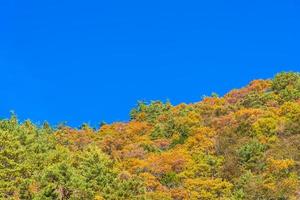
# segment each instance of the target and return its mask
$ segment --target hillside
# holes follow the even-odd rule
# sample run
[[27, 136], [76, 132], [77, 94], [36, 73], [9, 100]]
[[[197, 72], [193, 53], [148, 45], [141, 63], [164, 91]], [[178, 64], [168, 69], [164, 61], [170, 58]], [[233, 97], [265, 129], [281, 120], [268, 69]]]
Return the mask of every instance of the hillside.
[[235, 200], [252, 199], [271, 200], [300, 199], [300, 73], [287, 72], [278, 74], [271, 80], [255, 80], [245, 87], [233, 90], [223, 97], [219, 97], [215, 94], [194, 104], [182, 104], [174, 106], [168, 102], [154, 101], [148, 104], [141, 102], [130, 112], [131, 120], [127, 123], [104, 124], [98, 129], [94, 129], [85, 124], [79, 129], [64, 126], [52, 127], [45, 123], [41, 126], [36, 125], [29, 121], [19, 123], [15, 115], [0, 121], [0, 199], [59, 199], [64, 200], [68, 199], [123, 200], [133, 199], [140, 200], [181, 200], [186, 199], [197, 200], [228, 199]]

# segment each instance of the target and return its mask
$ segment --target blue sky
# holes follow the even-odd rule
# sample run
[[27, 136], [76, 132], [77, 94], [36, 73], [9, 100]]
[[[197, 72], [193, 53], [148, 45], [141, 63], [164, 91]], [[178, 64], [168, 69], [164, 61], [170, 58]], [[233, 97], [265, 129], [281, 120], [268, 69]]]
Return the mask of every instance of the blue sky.
[[243, 86], [253, 79], [260, 78], [270, 78], [278, 71], [300, 71], [300, 3], [296, 0], [260, 0], [242, 1], [238, 0], [228, 1], [223, 0], [201, 1], [115, 1], [88, 0], [84, 1], [68, 0], [1, 0], [0, 8], [0, 117], [8, 117], [10, 110], [14, 110], [22, 120], [29, 118], [36, 122], [48, 121], [53, 124], [64, 121], [73, 126], [79, 126], [83, 121], [95, 126], [100, 122], [124, 121], [128, 120], [128, 113], [138, 100], [169, 100], [173, 103], [200, 101], [202, 95], [208, 95], [212, 92], [223, 94], [231, 89]]

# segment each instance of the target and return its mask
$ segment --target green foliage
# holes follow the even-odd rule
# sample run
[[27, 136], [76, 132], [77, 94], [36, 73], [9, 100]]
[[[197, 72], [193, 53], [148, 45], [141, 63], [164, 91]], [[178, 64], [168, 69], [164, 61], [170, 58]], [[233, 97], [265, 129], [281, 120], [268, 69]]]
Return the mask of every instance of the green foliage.
[[257, 141], [251, 141], [243, 146], [238, 150], [238, 154], [241, 162], [244, 163], [256, 163], [261, 157], [266, 148], [265, 145], [262, 144]]
[[263, 106], [264, 104], [265, 106], [265, 100], [262, 95], [257, 92], [252, 92], [248, 94], [244, 97], [242, 104], [244, 106], [248, 108], [259, 108]]
[[283, 101], [292, 101], [300, 98], [300, 74], [298, 73], [289, 72], [287, 73], [283, 72], [276, 75], [273, 81], [272, 86], [273, 90], [280, 96]]
[[296, 89], [299, 89], [299, 83], [300, 75], [299, 73], [287, 72], [281, 72], [283, 73], [278, 73], [275, 77], [272, 83], [272, 87], [274, 91], [279, 92], [287, 88], [288, 87], [292, 87]]
[[141, 101], [139, 102], [138, 103], [137, 108], [133, 109], [130, 114], [132, 120], [143, 121], [145, 120], [149, 122], [154, 123], [157, 119], [158, 116], [167, 111], [171, 108], [171, 104], [170, 102], [164, 103], [160, 101], [152, 101], [151, 103], [147, 105], [145, 102]]
[[223, 97], [214, 94], [195, 104], [181, 104], [173, 106], [168, 102], [153, 101], [149, 104], [140, 101], [137, 107], [131, 111], [131, 120], [125, 123], [102, 124], [98, 131], [85, 124], [77, 129], [67, 127], [64, 123], [54, 128], [46, 122], [39, 126], [29, 121], [19, 122], [14, 112], [9, 119], [0, 120], [0, 199], [49, 200], [81, 200], [152, 200], [171, 199], [175, 200], [196, 199], [212, 200], [217, 199], [248, 200], [257, 199], [264, 200], [299, 199], [300, 155], [300, 77], [299, 73], [280, 73], [272, 80], [255, 80], [242, 89], [232, 91]]
[[0, 193], [2, 198], [9, 198], [15, 195], [15, 191], [17, 190], [19, 184], [26, 178], [25, 173], [26, 173], [25, 168], [25, 152], [17, 138], [14, 135], [7, 131], [0, 130]]
[[166, 186], [170, 188], [178, 186], [180, 183], [180, 179], [176, 173], [174, 172], [170, 172], [168, 173], [163, 175], [163, 177], [161, 179], [161, 183]]
[[59, 199], [85, 199], [89, 197], [89, 196], [85, 190], [85, 183], [83, 177], [78, 174], [75, 168], [71, 166], [68, 162], [62, 162], [50, 166], [42, 171], [40, 178], [40, 190], [36, 196], [40, 198]]

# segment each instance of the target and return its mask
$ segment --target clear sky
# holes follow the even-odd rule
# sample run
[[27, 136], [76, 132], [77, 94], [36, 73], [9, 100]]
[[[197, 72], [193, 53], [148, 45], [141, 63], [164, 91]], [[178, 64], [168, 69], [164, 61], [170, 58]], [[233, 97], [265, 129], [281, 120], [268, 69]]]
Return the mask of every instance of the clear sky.
[[53, 124], [66, 120], [70, 126], [79, 126], [83, 121], [95, 125], [102, 121], [126, 121], [130, 110], [138, 100], [169, 100], [173, 103], [200, 101], [202, 95], [208, 95], [212, 92], [223, 94], [231, 89], [243, 86], [254, 78], [270, 78], [278, 71], [300, 71], [300, 4], [298, 0], [253, 0], [249, 1], [233, 0], [185, 1], [163, 0], [142, 1], [90, 0], [0, 0], [0, 117], [8, 117], [10, 110], [14, 110], [22, 120], [29, 118], [36, 122], [48, 121]]

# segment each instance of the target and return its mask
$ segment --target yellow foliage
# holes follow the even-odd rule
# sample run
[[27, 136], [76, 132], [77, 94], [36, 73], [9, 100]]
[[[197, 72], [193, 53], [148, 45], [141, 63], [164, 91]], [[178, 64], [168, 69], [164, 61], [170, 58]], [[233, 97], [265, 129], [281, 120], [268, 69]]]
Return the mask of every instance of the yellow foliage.
[[147, 172], [143, 173], [142, 173], [138, 176], [142, 177], [145, 182], [147, 191], [153, 191], [157, 190], [157, 188], [161, 187], [161, 185], [159, 181], [156, 177], [151, 174]]
[[99, 194], [95, 196], [94, 200], [106, 200], [102, 197], [103, 196]]
[[189, 137], [186, 142], [185, 145], [186, 149], [187, 149], [192, 152], [197, 152], [201, 151], [212, 152], [214, 149], [215, 145], [215, 141], [214, 136], [217, 134], [212, 129], [204, 127], [205, 128], [199, 128], [196, 132], [196, 133]]
[[203, 199], [207, 200], [222, 199], [228, 198], [230, 197], [233, 186], [232, 184], [219, 178], [215, 179], [202, 178], [199, 178], [195, 179], [189, 179], [185, 180], [185, 186], [190, 192], [190, 199]]
[[148, 192], [146, 195], [146, 200], [173, 200], [171, 194], [168, 192], [159, 191], [156, 191], [152, 192]]
[[270, 158], [267, 160], [270, 172], [275, 173], [285, 170], [287, 170], [295, 166], [295, 161], [291, 159], [278, 160], [276, 159]]

